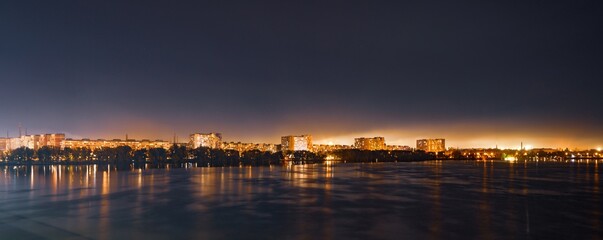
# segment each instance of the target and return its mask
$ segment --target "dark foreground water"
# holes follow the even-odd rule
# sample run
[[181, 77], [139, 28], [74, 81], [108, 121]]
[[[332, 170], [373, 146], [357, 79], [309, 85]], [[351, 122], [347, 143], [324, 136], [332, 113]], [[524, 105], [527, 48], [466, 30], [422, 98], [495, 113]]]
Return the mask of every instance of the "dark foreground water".
[[240, 167], [138, 170], [126, 172], [107, 171], [98, 166], [42, 166], [0, 169], [0, 239], [302, 239], [468, 239], [548, 239], [597, 239], [603, 237], [602, 196], [600, 188], [601, 162], [563, 163], [535, 163], [432, 161], [412, 163], [351, 164], [256, 167]]

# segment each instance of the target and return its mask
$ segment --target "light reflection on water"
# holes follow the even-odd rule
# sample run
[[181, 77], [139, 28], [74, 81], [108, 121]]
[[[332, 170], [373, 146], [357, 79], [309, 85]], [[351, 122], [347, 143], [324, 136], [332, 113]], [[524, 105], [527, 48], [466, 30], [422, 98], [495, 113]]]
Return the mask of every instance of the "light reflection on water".
[[274, 238], [315, 239], [368, 238], [389, 239], [412, 238], [542, 238], [550, 237], [583, 239], [603, 236], [601, 227], [600, 162], [561, 163], [555, 162], [544, 163], [436, 161], [411, 163], [341, 164], [256, 167], [197, 168], [138, 170], [119, 172], [111, 170], [106, 166], [62, 166], [2, 167], [0, 178], [0, 231], [2, 238], [41, 239], [108, 239], [137, 238], [154, 239], [177, 238]]

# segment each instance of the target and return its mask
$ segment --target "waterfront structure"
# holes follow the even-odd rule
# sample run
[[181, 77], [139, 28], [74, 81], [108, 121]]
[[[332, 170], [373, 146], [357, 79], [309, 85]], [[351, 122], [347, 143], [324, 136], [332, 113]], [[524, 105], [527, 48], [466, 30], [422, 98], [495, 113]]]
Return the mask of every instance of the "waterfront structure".
[[[45, 146], [56, 148], [64, 149], [65, 134], [59, 133], [52, 134], [26, 135], [18, 137], [12, 138], [3, 138], [3, 140], [0, 140], [0, 149], [7, 150], [13, 150], [22, 147], [26, 147], [35, 150]], [[1, 144], [4, 143], [4, 146]]]
[[4, 151], [8, 150], [8, 146], [10, 139], [8, 138], [0, 138], [0, 151]]
[[38, 147], [47, 146], [57, 148], [64, 149], [64, 145], [65, 135], [66, 134], [60, 133], [56, 134], [44, 134], [38, 135], [37, 142]]
[[10, 138], [8, 142], [7, 149], [8, 150], [13, 150], [24, 146], [22, 146], [22, 141], [21, 137], [17, 137], [19, 138]]
[[[195, 133], [190, 135], [190, 142], [176, 145], [181, 146], [185, 146], [193, 149], [201, 147], [206, 147], [214, 149], [235, 150], [241, 153], [254, 150], [265, 152], [292, 151], [331, 152], [333, 151], [348, 149], [356, 149], [373, 151], [378, 150], [396, 151], [397, 150], [409, 151], [411, 148], [407, 146], [395, 145], [386, 145], [383, 137], [361, 138], [355, 138], [355, 143], [351, 145], [319, 144], [312, 144], [312, 135], [285, 136], [281, 137], [281, 144], [253, 143], [229, 142], [222, 142], [222, 135], [219, 133]], [[94, 150], [105, 148], [114, 148], [122, 146], [128, 146], [134, 150], [144, 149], [159, 148], [170, 149], [175, 143], [159, 140], [150, 140], [146, 139], [140, 140], [128, 139], [126, 134], [126, 140], [118, 139], [114, 139], [110, 140], [100, 139], [93, 140], [89, 139], [79, 139], [65, 138], [65, 134], [61, 133], [48, 134], [24, 135], [19, 137], [7, 138], [0, 138], [0, 151], [10, 151], [22, 147], [26, 147], [35, 150], [45, 146], [62, 149], [69, 148], [73, 149], [78, 148], [88, 148]], [[429, 152], [441, 152], [445, 151], [444, 139], [422, 139], [417, 141], [417, 149]]]
[[412, 150], [411, 147], [404, 145], [386, 145], [386, 146], [385, 150], [394, 151], [410, 151]]
[[190, 140], [189, 144], [191, 148], [195, 149], [201, 147], [206, 147], [214, 149], [220, 149], [222, 144], [222, 137], [221, 133], [195, 133], [190, 135]]
[[353, 149], [353, 146], [349, 145], [328, 144], [327, 144], [314, 144], [313, 147], [313, 151], [318, 152], [330, 152], [338, 150], [351, 149]]
[[416, 146], [417, 150], [422, 150], [426, 152], [441, 152], [445, 151], [445, 139], [420, 139], [416, 141]]
[[289, 135], [291, 136], [285, 136], [281, 137], [281, 150], [284, 151], [313, 151], [312, 139], [312, 135], [305, 135], [295, 136]]
[[278, 150], [278, 145], [276, 144], [256, 143], [252, 143], [230, 142], [223, 142], [221, 148], [224, 150], [234, 150], [240, 152], [238, 153], [242, 153], [246, 151], [251, 151], [256, 150], [264, 152], [277, 152]]
[[377, 150], [385, 150], [386, 148], [384, 137], [377, 137], [367, 138], [361, 137], [363, 138], [355, 138], [354, 144], [354, 148], [362, 150], [372, 150], [370, 151]]
[[172, 145], [172, 143], [166, 141], [160, 140], [156, 140], [152, 141], [147, 139], [144, 139], [139, 141], [132, 139], [123, 140], [119, 139], [114, 139], [110, 140], [100, 139], [93, 140], [89, 139], [73, 139], [69, 138], [64, 141], [65, 147], [73, 149], [78, 148], [88, 148], [92, 150], [100, 149], [105, 148], [115, 148], [121, 146], [127, 146], [135, 150], [143, 149], [160, 148], [169, 149]]

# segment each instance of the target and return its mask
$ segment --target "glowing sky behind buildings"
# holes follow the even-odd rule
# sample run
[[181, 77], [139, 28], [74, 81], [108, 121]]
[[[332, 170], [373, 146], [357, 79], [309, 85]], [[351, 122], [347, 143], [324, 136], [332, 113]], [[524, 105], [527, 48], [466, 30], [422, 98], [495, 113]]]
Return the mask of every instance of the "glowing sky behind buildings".
[[124, 138], [127, 132], [131, 138], [171, 139], [174, 132], [183, 140], [192, 132], [222, 132], [226, 141], [265, 142], [278, 143], [282, 134], [313, 134], [315, 142], [351, 144], [354, 137], [384, 136], [388, 144], [414, 145], [417, 138], [444, 137], [449, 147], [517, 147], [522, 141], [537, 147], [570, 147], [593, 148], [603, 145], [603, 98], [601, 94], [603, 75], [603, 3], [599, 1], [244, 1], [9, 1], [0, 2], [0, 129], [16, 136], [19, 122], [31, 133], [62, 132], [73, 138]]

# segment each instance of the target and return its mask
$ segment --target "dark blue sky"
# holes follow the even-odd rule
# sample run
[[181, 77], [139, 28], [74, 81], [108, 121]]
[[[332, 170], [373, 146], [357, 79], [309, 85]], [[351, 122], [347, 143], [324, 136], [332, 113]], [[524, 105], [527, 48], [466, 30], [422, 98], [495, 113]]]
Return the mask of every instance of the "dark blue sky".
[[188, 133], [218, 131], [229, 141], [260, 141], [277, 142], [281, 134], [312, 133], [318, 141], [350, 141], [357, 135], [384, 135], [389, 142], [410, 145], [419, 137], [447, 137], [451, 146], [509, 144], [525, 140], [538, 145], [594, 147], [603, 143], [601, 80], [603, 76], [603, 3], [598, 1], [522, 1], [93, 1], [1, 1], [0, 6], [0, 128], [17, 135], [16, 126], [21, 123], [33, 132], [64, 132], [73, 137], [108, 138], [121, 137], [127, 132], [135, 138], [170, 138], [174, 131], [183, 139]]

